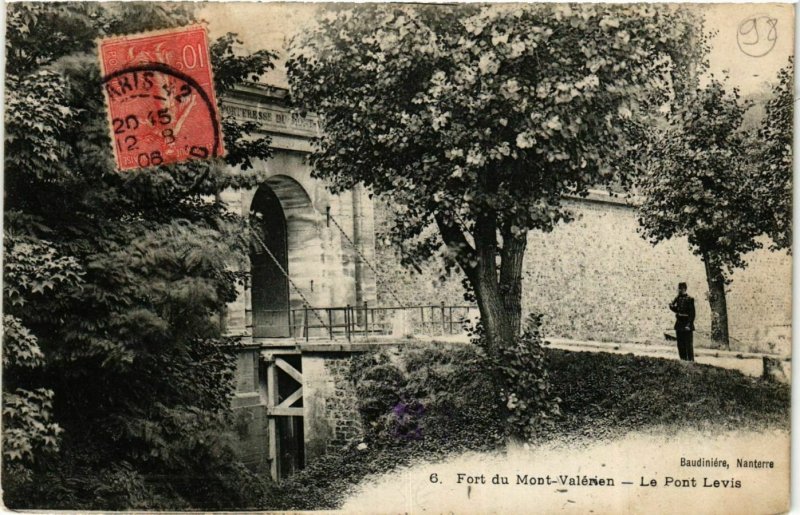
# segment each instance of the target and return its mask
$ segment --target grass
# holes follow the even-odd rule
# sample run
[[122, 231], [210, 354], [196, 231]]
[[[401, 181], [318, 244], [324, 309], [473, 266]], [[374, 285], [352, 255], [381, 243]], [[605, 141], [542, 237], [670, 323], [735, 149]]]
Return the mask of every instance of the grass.
[[[620, 437], [630, 432], [664, 428], [735, 429], [772, 427], [789, 428], [790, 390], [788, 385], [774, 384], [746, 376], [737, 371], [658, 358], [602, 353], [576, 352], [545, 349], [553, 392], [560, 398], [562, 415], [551, 430], [541, 436], [541, 442], [557, 439], [594, 440]], [[275, 487], [265, 499], [263, 509], [336, 509], [358, 483], [367, 477], [375, 477], [416, 460], [438, 461], [458, 452], [499, 450], [505, 446], [503, 421], [491, 416], [493, 408], [487, 402], [487, 397], [471, 393], [485, 377], [469, 368], [480, 362], [472, 346], [435, 345], [408, 345], [400, 351], [407, 363], [415, 363], [408, 371], [409, 391], [414, 391], [428, 408], [420, 421], [423, 438], [410, 440], [370, 436], [366, 438], [367, 448], [360, 450], [354, 446], [325, 456]], [[432, 382], [440, 389], [452, 390], [459, 393], [451, 397], [448, 392], [422, 391], [420, 385]], [[470, 416], [458, 416], [462, 411]]]
[[705, 365], [658, 358], [602, 353], [575, 352], [548, 350], [552, 388], [562, 400], [561, 407], [564, 417], [558, 423], [558, 433], [566, 435], [582, 435], [594, 439], [617, 436], [628, 431], [663, 425], [695, 427], [704, 427], [710, 424], [725, 429], [766, 426], [789, 428], [790, 389], [788, 385], [768, 383], [736, 371]]

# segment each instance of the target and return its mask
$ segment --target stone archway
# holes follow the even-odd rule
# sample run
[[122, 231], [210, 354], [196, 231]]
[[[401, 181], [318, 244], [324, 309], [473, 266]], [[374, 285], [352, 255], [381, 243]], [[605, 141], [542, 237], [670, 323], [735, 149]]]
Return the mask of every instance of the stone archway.
[[254, 337], [290, 337], [290, 322], [289, 283], [284, 271], [288, 271], [288, 245], [286, 219], [279, 198], [268, 185], [261, 185], [252, 199], [250, 210], [253, 228], [257, 235], [251, 247], [250, 255], [251, 265], [251, 295]]
[[[303, 295], [307, 298], [312, 294], [313, 285], [306, 291], [305, 286], [313, 284], [313, 280], [304, 277], [318, 269], [313, 251], [319, 249], [319, 239], [316, 214], [309, 195], [300, 183], [287, 175], [276, 175], [269, 178], [257, 188], [250, 205], [250, 214], [259, 218], [252, 226], [260, 230], [264, 244], [268, 247], [272, 256], [257, 243], [251, 248], [251, 301], [253, 338], [277, 338], [297, 336], [303, 324], [292, 311], [303, 308]], [[295, 287], [304, 288], [301, 294]]]

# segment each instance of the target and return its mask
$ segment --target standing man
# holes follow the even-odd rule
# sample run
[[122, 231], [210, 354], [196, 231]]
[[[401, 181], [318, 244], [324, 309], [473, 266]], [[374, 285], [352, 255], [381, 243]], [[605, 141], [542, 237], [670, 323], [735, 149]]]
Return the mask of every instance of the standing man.
[[676, 313], [676, 321], [674, 327], [676, 331], [678, 351], [681, 360], [694, 361], [693, 342], [693, 337], [695, 313], [694, 299], [687, 294], [687, 285], [684, 281], [678, 284], [678, 296], [671, 302], [669, 306], [672, 311]]

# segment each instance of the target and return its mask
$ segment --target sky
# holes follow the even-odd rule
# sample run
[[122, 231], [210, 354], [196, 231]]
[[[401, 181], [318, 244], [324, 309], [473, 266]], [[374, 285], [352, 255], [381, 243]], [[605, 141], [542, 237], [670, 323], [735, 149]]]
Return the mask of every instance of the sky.
[[[766, 81], [773, 81], [779, 69], [785, 65], [794, 48], [794, 10], [791, 4], [694, 4], [694, 8], [702, 11], [705, 15], [707, 31], [715, 33], [711, 38], [710, 71], [718, 77], [728, 74], [731, 85], [738, 87], [743, 94], [747, 95], [764, 90]], [[293, 35], [307, 29], [316, 14], [326, 9], [323, 3], [252, 3], [224, 2], [208, 4], [200, 10], [200, 18], [207, 22], [212, 39], [229, 32], [237, 32], [243, 42], [243, 49], [250, 52], [262, 49], [279, 50], [284, 49]], [[267, 82], [285, 87], [286, 80], [281, 61], [276, 69], [268, 75]]]

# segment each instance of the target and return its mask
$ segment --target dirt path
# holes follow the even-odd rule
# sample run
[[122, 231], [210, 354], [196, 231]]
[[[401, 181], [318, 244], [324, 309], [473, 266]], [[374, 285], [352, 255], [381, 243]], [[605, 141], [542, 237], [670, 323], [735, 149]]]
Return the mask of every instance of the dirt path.
[[[763, 514], [785, 512], [789, 505], [790, 434], [783, 430], [724, 432], [683, 431], [679, 434], [657, 433], [637, 433], [609, 442], [565, 442], [549, 444], [536, 449], [514, 448], [503, 454], [468, 454], [437, 464], [422, 463], [383, 476], [365, 485], [345, 503], [344, 512], [473, 513], [512, 513], [617, 514], [626, 513]], [[772, 462], [773, 468], [737, 468], [737, 459]], [[692, 460], [710, 460], [712, 466], [681, 466], [681, 458]]]

